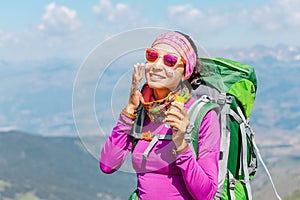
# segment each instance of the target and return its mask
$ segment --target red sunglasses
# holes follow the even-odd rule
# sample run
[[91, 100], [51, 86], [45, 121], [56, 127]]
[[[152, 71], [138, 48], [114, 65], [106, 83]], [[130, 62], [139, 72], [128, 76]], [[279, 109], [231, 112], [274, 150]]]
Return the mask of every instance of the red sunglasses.
[[[178, 60], [179, 60], [177, 56], [172, 54], [164, 54], [163, 57], [163, 61], [165, 65], [169, 67], [173, 67], [177, 64]], [[159, 52], [154, 49], [148, 48], [145, 53], [146, 60], [149, 62], [154, 62], [160, 57]], [[186, 63], [184, 59], [182, 57], [181, 60], [184, 64]]]

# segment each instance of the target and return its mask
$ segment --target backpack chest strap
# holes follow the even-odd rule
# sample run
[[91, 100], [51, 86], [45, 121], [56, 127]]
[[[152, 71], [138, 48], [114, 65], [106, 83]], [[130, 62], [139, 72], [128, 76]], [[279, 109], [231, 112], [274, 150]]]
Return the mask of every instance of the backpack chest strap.
[[156, 133], [152, 133], [151, 131], [147, 131], [147, 132], [140, 133], [136, 133], [136, 132], [131, 134], [131, 136], [135, 138], [136, 139], [144, 140], [148, 141], [152, 141], [154, 137], [158, 138], [158, 140], [172, 140], [172, 135]]
[[150, 142], [143, 154], [143, 159], [145, 159], [145, 161], [148, 157], [150, 152], [155, 145], [159, 140], [172, 140], [172, 135], [168, 134], [165, 134], [153, 133], [150, 131], [146, 132], [140, 133], [132, 133], [131, 136], [132, 136], [136, 139], [145, 140]]

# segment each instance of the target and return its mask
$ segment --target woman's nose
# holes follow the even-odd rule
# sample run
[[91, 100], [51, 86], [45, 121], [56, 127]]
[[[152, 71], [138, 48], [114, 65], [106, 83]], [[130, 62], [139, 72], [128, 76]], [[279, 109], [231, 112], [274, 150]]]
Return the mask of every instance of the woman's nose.
[[157, 72], [158, 71], [162, 71], [163, 69], [163, 61], [162, 63], [160, 58], [159, 60], [156, 61], [153, 66], [153, 71]]
[[156, 63], [160, 65], [163, 65], [163, 56], [162, 58], [161, 56], [157, 58]]
[[159, 58], [156, 58], [158, 59], [154, 62], [147, 63], [146, 66], [147, 70], [151, 70], [153, 72], [158, 72], [163, 70], [163, 60], [160, 56]]

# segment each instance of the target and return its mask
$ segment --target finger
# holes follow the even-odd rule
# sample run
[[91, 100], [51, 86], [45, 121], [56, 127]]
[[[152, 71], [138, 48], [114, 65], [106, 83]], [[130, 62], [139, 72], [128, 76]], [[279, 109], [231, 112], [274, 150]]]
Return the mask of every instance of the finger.
[[182, 122], [183, 121], [177, 118], [170, 117], [166, 117], [164, 120], [165, 124], [166, 122], [173, 123], [178, 123], [178, 124]]
[[140, 64], [138, 63], [134, 65], [134, 70], [132, 74], [132, 83], [138, 83], [139, 79], [138, 81], [139, 70]]
[[172, 111], [167, 111], [166, 114], [168, 116], [174, 116], [178, 118], [179, 120], [183, 120], [185, 116], [179, 112], [178, 111], [174, 111], [170, 110]]
[[184, 116], [188, 116], [188, 114], [187, 109], [183, 107], [181, 110], [181, 112]]
[[142, 78], [145, 70], [145, 65], [143, 62], [140, 66], [139, 77]]
[[137, 66], [135, 65], [134, 64], [132, 76], [132, 81], [136, 80], [135, 79], [135, 75], [137, 70]]
[[145, 64], [143, 63], [135, 63], [137, 64], [133, 65], [137, 67], [137, 71], [136, 71], [138, 75], [141, 75], [142, 74], [145, 67]]
[[187, 108], [183, 108], [181, 111], [181, 115], [182, 114], [184, 119], [188, 121], [189, 121], [190, 117], [189, 119], [189, 115], [186, 109]]
[[138, 63], [136, 64], [134, 64], [134, 74], [136, 74], [138, 70]]
[[185, 131], [181, 129], [180, 125], [175, 123], [170, 123], [170, 127], [171, 127], [173, 132], [173, 136], [177, 136], [178, 137], [179, 136], [184, 137]]
[[172, 102], [172, 106], [176, 107], [180, 112], [184, 111], [182, 110], [185, 109], [183, 106], [175, 102]]
[[170, 126], [172, 129], [177, 131], [180, 130], [180, 126], [176, 123], [170, 123]]
[[188, 118], [188, 114], [187, 110], [184, 106], [174, 103], [172, 103], [172, 107], [173, 106], [177, 108], [179, 113], [180, 113], [185, 117], [183, 118]]

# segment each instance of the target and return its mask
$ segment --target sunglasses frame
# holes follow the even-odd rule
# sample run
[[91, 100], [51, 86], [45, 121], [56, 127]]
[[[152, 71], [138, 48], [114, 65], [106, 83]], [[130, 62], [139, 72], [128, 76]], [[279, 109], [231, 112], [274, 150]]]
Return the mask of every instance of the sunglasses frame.
[[[183, 62], [184, 66], [186, 64], [185, 60], [180, 56], [175, 55], [171, 53], [166, 53], [162, 55], [161, 54], [159, 51], [153, 48], [146, 48], [145, 51], [145, 57], [147, 62], [151, 62], [152, 63], [156, 62], [159, 58], [163, 58], [163, 61], [164, 65], [165, 65], [172, 68], [178, 64], [179, 60]], [[175, 64], [171, 66], [171, 65], [166, 64], [165, 57], [166, 55], [170, 55], [176, 57], [177, 59]], [[154, 61], [151, 61], [147, 59], [147, 52], [148, 50], [153, 51], [155, 51], [156, 52], [158, 56], [157, 57]]]

